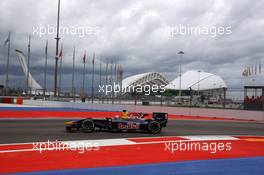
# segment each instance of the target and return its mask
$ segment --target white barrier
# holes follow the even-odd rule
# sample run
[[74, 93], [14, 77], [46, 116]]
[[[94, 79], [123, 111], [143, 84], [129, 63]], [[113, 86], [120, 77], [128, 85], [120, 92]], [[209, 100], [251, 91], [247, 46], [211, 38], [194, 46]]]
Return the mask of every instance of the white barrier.
[[86, 103], [64, 102], [51, 101], [29, 100], [24, 100], [24, 104], [27, 105], [39, 106], [46, 107], [59, 107], [66, 108], [87, 109], [92, 110], [115, 111], [120, 111], [124, 109], [128, 111], [141, 112], [147, 113], [158, 112], [166, 112], [170, 114], [172, 114], [190, 116], [214, 117], [233, 119], [244, 119], [249, 120], [264, 121], [264, 112], [262, 111], [253, 111], [239, 110], [219, 109], [197, 108], [176, 107], [156, 106], [131, 105], [106, 104], [96, 104]]
[[50, 107], [67, 108], [85, 109], [93, 110], [97, 110], [112, 111], [120, 111], [122, 110], [120, 106], [116, 105], [104, 104], [98, 104], [84, 103], [78, 102], [80, 103], [74, 102], [67, 102], [51, 101], [33, 100], [24, 100], [24, 105], [36, 106], [45, 107]]
[[234, 119], [242, 119], [249, 120], [264, 121], [264, 112], [260, 111], [253, 111], [239, 110], [219, 109], [200, 108], [196, 108], [176, 107], [170, 107], [150, 106], [143, 106], [137, 105], [139, 106], [134, 106], [130, 105], [132, 106], [124, 106], [126, 109], [137, 112], [155, 112], [153, 111], [160, 112], [166, 112], [170, 114], [183, 115], [188, 116], [192, 116], [213, 117], [223, 118]]

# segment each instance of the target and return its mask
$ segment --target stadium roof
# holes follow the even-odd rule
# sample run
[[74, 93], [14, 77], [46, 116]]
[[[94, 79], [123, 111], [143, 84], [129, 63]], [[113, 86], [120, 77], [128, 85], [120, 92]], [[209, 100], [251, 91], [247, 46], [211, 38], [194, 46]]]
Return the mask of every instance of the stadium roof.
[[182, 89], [180, 90], [190, 90], [190, 88], [193, 90], [209, 90], [214, 89], [227, 88], [227, 86], [223, 79], [220, 76], [213, 74], [201, 71], [187, 71], [186, 73], [182, 74], [181, 79], [181, 89], [180, 87], [180, 78], [179, 76], [168, 84], [165, 88], [168, 89], [177, 90]]
[[130, 76], [126, 78], [122, 81], [122, 87], [134, 86], [141, 85], [165, 85], [169, 84], [169, 80], [165, 77], [159, 73], [157, 72], [148, 72], [146, 73], [139, 74], [131, 76]]

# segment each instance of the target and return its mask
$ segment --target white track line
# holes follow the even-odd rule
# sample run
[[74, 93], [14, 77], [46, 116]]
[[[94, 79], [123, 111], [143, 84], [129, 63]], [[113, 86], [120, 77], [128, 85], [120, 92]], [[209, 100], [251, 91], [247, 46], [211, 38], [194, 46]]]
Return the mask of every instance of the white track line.
[[[83, 145], [87, 144], [94, 145], [98, 145], [99, 147], [112, 146], [133, 145], [151, 144], [155, 144], [171, 142], [182, 142], [203, 141], [211, 141], [216, 140], [214, 141], [221, 140], [238, 140], [240, 139], [233, 136], [217, 135], [211, 136], [213, 135], [205, 136], [207, 135], [203, 136], [204, 135], [200, 136], [176, 136], [156, 137], [146, 137], [130, 138], [114, 139], [110, 139], [90, 140], [85, 140], [65, 141], [50, 141], [50, 143], [59, 143], [67, 145], [69, 148], [76, 147], [76, 145]], [[10, 144], [0, 144], [0, 153], [5, 153], [22, 152], [39, 151], [38, 149], [34, 149], [33, 147], [33, 143], [14, 143]], [[1, 146], [12, 146], [17, 145], [17, 146], [21, 145], [25, 145], [26, 144], [32, 144], [32, 149], [5, 150], [1, 150]], [[168, 138], [172, 138], [174, 137], [179, 138], [183, 138], [181, 139], [155, 141], [139, 142], [135, 142], [127, 139], [145, 139]], [[38, 143], [40, 144], [44, 144], [48, 142], [34, 142], [34, 144]]]
[[[117, 138], [120, 139], [127, 139], [125, 140], [132, 139], [148, 139], [165, 138], [170, 138], [174, 137], [186, 139], [192, 139], [194, 140], [195, 138], [204, 140], [205, 138], [209, 138], [214, 137], [217, 139], [218, 138], [222, 138], [226, 137], [227, 140], [233, 139], [231, 140], [237, 139], [239, 139], [235, 137], [237, 136], [221, 135], [199, 135], [195, 136], [163, 136], [147, 137], [143, 137], [129, 138], [131, 137]], [[26, 144], [41, 143], [45, 142], [47, 141], [44, 141], [40, 142], [33, 142], [15, 143], [10, 143], [0, 144], [0, 147], [3, 146], [22, 145]], [[116, 140], [114, 139], [96, 139], [94, 140], [78, 140], [62, 141], [58, 141], [57, 139], [57, 142], [70, 142], [87, 141], [105, 140]], [[264, 136], [260, 136], [244, 135], [240, 135], [240, 136], [257, 137], [264, 137]], [[56, 141], [49, 141], [51, 142], [55, 142]], [[210, 140], [212, 140], [211, 138]]]
[[221, 140], [240, 140], [237, 138], [232, 136], [216, 135], [210, 135], [208, 136], [185, 136], [181, 137], [192, 141], [206, 141]]

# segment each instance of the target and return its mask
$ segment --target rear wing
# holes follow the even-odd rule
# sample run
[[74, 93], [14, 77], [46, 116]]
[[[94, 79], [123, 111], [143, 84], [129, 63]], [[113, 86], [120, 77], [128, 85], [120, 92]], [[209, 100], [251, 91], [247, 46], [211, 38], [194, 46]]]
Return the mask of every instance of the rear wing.
[[155, 112], [154, 111], [152, 115], [154, 120], [159, 121], [167, 120], [168, 118], [168, 113]]

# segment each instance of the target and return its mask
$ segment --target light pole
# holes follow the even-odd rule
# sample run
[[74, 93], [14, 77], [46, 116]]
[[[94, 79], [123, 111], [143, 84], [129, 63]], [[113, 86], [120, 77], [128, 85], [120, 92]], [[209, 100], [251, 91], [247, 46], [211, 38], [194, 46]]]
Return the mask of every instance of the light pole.
[[182, 77], [181, 72], [181, 60], [184, 54], [184, 52], [183, 51], [179, 51], [178, 54], [180, 55], [180, 59], [179, 72], [180, 72], [179, 79], [179, 97], [181, 103], [181, 75]]
[[59, 56], [59, 60], [60, 58], [59, 63], [59, 82], [58, 95], [57, 93], [58, 97], [60, 97], [61, 91], [61, 86], [62, 72], [62, 64], [63, 54], [62, 53], [63, 47], [62, 43], [61, 45], [61, 50]]
[[92, 104], [94, 101], [94, 76], [95, 70], [94, 65], [95, 67], [95, 52], [94, 51], [93, 56], [92, 65], [93, 63], [92, 72]]
[[58, 65], [58, 55], [59, 39], [60, 41], [59, 34], [59, 27], [60, 11], [60, 0], [58, 0], [58, 6], [57, 21], [57, 34], [55, 39], [56, 41], [56, 49], [55, 64], [55, 68], [54, 83], [54, 95], [56, 98], [57, 94], [57, 81]]
[[10, 48], [11, 36], [11, 32], [9, 32], [7, 40], [6, 40], [4, 45], [8, 44], [8, 50], [7, 57], [6, 72], [6, 76], [5, 91], [5, 95], [8, 95], [9, 89], [9, 68], [10, 54]]
[[72, 75], [72, 96], [75, 102], [75, 87], [74, 83], [75, 79], [75, 48], [74, 46], [73, 55], [73, 60]]
[[[26, 93], [28, 96], [28, 92], [30, 96], [31, 94], [31, 88], [29, 84], [29, 82], [33, 81], [31, 80], [29, 80], [29, 76], [30, 62], [30, 48], [31, 44], [30, 46], [31, 42], [30, 44], [31, 40], [31, 36], [29, 36], [28, 49], [27, 65], [28, 69], [27, 70], [27, 77], [26, 81], [27, 81], [26, 85], [26, 89], [27, 93]], [[29, 89], [30, 87], [30, 91]]]
[[86, 50], [85, 50], [83, 58], [83, 79], [82, 90], [82, 94], [85, 99], [85, 80], [86, 70], [85, 66], [86, 62]]
[[198, 97], [200, 94], [200, 72], [202, 71], [198, 70]]
[[[99, 76], [99, 85], [102, 86], [102, 56], [100, 56], [100, 63]], [[102, 95], [100, 94], [98, 94], [100, 99], [99, 98], [99, 102], [102, 102]]]
[[198, 70], [198, 96], [199, 104], [203, 103], [202, 100], [200, 93], [200, 72], [202, 71]]
[[44, 94], [44, 100], [46, 96], [46, 92], [47, 86], [46, 88], [47, 78], [47, 56], [48, 52], [47, 54], [48, 50], [48, 40], [46, 40], [45, 55], [45, 60], [44, 75], [44, 91], [43, 96]]

